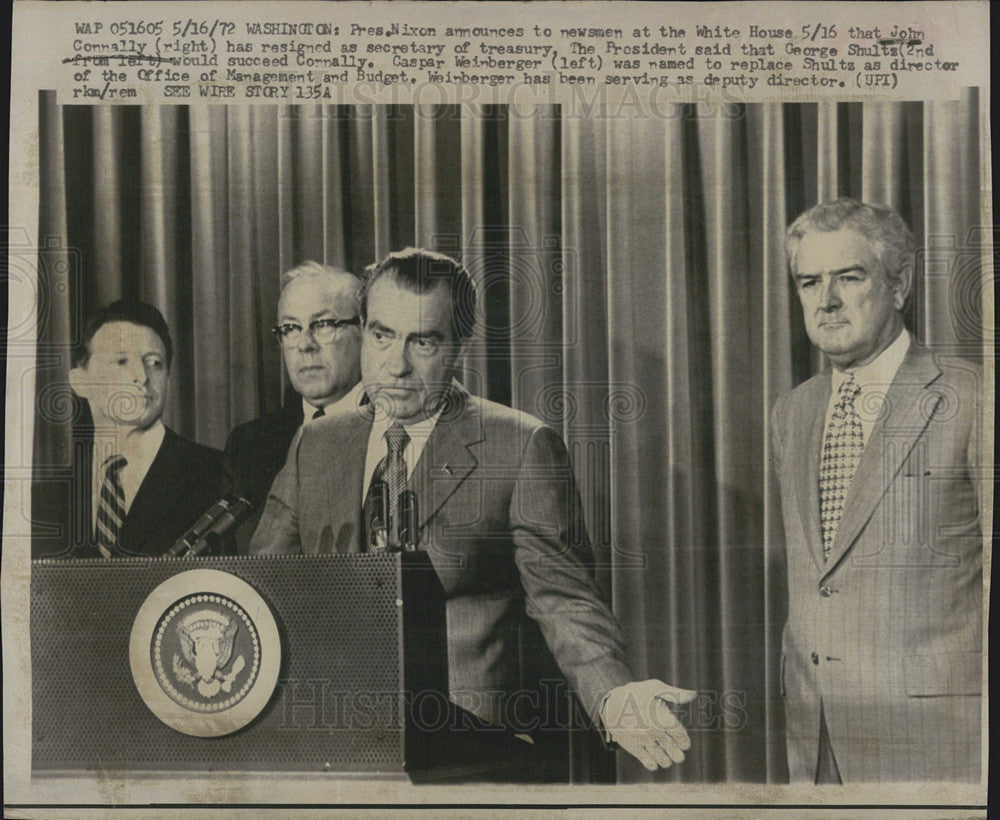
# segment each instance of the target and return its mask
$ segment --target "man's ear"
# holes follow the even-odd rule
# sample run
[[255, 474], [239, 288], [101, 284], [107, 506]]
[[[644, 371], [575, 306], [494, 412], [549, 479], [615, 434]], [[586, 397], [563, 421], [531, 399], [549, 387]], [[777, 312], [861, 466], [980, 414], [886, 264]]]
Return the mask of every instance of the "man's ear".
[[914, 266], [912, 263], [906, 265], [900, 270], [899, 275], [893, 285], [893, 297], [894, 305], [897, 311], [901, 311], [904, 307], [912, 286], [914, 270]]
[[73, 367], [69, 372], [69, 384], [75, 395], [82, 399], [88, 399], [88, 394], [87, 374], [85, 369], [81, 367]]
[[451, 366], [451, 370], [450, 377], [457, 378], [461, 373], [463, 359], [470, 345], [470, 337], [461, 341], [456, 347], [455, 352], [455, 356]]

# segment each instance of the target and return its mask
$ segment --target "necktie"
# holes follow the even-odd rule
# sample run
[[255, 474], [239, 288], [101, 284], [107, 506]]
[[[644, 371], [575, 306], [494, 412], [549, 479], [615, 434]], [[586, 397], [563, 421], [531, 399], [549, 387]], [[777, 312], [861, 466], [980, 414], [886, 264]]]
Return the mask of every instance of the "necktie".
[[97, 513], [97, 547], [102, 556], [109, 559], [115, 551], [119, 533], [125, 516], [125, 499], [120, 477], [120, 470], [127, 464], [127, 460], [119, 455], [113, 455], [104, 461], [105, 472], [100, 494]]
[[314, 420], [321, 417], [325, 415], [324, 407], [320, 407], [316, 409], [311, 418]]
[[842, 383], [824, 441], [819, 473], [819, 480], [822, 534], [825, 560], [829, 556], [843, 511], [846, 498], [864, 447], [862, 425], [854, 403], [862, 391], [852, 375]]
[[397, 543], [396, 530], [398, 526], [398, 503], [399, 495], [405, 487], [407, 478], [407, 467], [404, 457], [404, 450], [411, 438], [400, 424], [393, 424], [386, 431], [384, 435], [387, 447], [387, 452], [377, 465], [373, 473], [364, 504], [365, 530], [367, 537], [367, 546], [376, 543], [375, 512], [376, 503], [372, 491], [378, 482], [383, 482], [388, 486], [389, 506], [389, 520], [383, 522], [390, 544]]

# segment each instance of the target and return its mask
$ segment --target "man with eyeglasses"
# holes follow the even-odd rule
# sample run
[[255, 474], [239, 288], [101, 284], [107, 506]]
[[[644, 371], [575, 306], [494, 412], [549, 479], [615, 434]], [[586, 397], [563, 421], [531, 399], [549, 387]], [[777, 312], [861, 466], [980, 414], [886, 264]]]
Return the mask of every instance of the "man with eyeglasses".
[[[360, 379], [359, 279], [351, 273], [308, 260], [284, 274], [278, 308], [278, 323], [271, 331], [281, 347], [286, 371], [297, 396], [285, 402], [283, 408], [233, 428], [225, 449], [225, 489], [243, 496], [261, 506], [274, 479], [284, 463], [292, 438], [302, 425], [331, 412], [333, 405], [347, 398]], [[259, 518], [259, 511], [238, 530], [236, 537], [238, 552], [245, 553]]]

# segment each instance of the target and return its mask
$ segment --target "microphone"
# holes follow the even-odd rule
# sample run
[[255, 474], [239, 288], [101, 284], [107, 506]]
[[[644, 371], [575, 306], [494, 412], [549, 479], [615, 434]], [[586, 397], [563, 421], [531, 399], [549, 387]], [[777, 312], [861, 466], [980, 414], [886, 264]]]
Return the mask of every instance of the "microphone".
[[371, 540], [370, 547], [377, 549], [386, 549], [388, 545], [389, 513], [389, 489], [386, 482], [380, 479], [372, 482], [370, 486], [370, 499], [372, 514], [371, 526], [372, 530], [368, 535]]
[[202, 552], [209, 546], [213, 546], [223, 537], [235, 530], [241, 523], [247, 519], [253, 510], [253, 504], [245, 498], [229, 494], [220, 499], [205, 512], [186, 533], [173, 544], [165, 554], [165, 557], [192, 557]]
[[221, 540], [229, 536], [250, 516], [254, 509], [252, 502], [243, 497], [228, 496], [228, 499], [234, 499], [209, 528], [191, 546], [189, 551], [181, 557], [195, 557], [207, 549], [216, 547]]
[[413, 490], [404, 490], [399, 494], [398, 505], [400, 522], [399, 529], [400, 547], [407, 552], [416, 550], [418, 536], [417, 532], [419, 519], [418, 515], [417, 496]]
[[187, 554], [195, 543], [229, 507], [233, 496], [225, 496], [209, 508], [192, 526], [187, 532], [175, 541], [165, 554], [165, 557], [177, 557]]

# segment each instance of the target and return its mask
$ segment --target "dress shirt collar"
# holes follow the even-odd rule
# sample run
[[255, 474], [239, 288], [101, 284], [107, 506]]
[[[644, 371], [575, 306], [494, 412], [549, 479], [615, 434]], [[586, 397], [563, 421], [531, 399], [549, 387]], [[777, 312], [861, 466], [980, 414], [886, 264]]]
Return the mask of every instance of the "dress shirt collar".
[[[302, 399], [303, 417], [304, 423], [308, 423], [313, 420], [314, 415], [319, 408], [311, 404], [304, 398]], [[324, 416], [326, 411], [324, 410]]]
[[[359, 406], [360, 397], [363, 392], [363, 386], [359, 383], [354, 386], [345, 395], [335, 402], [324, 406], [324, 416], [333, 414], [348, 407], [355, 408]], [[307, 399], [303, 398], [302, 401], [304, 424], [314, 420], [313, 417], [318, 407], [309, 403]]]
[[165, 438], [166, 429], [160, 419], [144, 431], [133, 431], [127, 434], [123, 440], [95, 438], [92, 465], [94, 522], [104, 478], [106, 460], [113, 455], [122, 455], [127, 462], [120, 472], [120, 479], [125, 498], [125, 509], [127, 513]]
[[113, 455], [120, 455], [126, 458], [128, 465], [137, 468], [144, 467], [143, 474], [147, 471], [155, 457], [164, 439], [166, 430], [161, 420], [157, 420], [148, 428], [142, 431], [136, 430], [128, 433], [124, 438], [110, 439], [95, 437], [94, 461], [97, 467], [103, 470], [102, 465], [107, 458]]
[[855, 401], [855, 407], [861, 422], [864, 443], [868, 441], [882, 410], [887, 392], [909, 348], [911, 342], [910, 337], [904, 328], [894, 342], [870, 363], [847, 371], [832, 369], [832, 392], [827, 408], [825, 429], [829, 429], [841, 386], [852, 374], [861, 390], [860, 398]]
[[[434, 415], [414, 423], [403, 426], [409, 438], [403, 453], [407, 468], [407, 477], [411, 476], [427, 442], [433, 431], [444, 409], [444, 402]], [[383, 413], [376, 409], [368, 441], [363, 488], [366, 493], [377, 465], [387, 453], [387, 446], [384, 436], [385, 432], [393, 422]], [[359, 407], [369, 403], [366, 395], [362, 394], [359, 398]]]
[[[434, 415], [414, 423], [402, 425], [409, 437], [409, 441], [404, 452], [410, 474], [415, 465], [443, 410], [439, 409]], [[384, 435], [386, 431], [394, 422], [383, 413], [376, 409], [369, 443], [378, 441], [382, 442], [380, 449], [384, 456], [386, 449]]]
[[890, 385], [910, 346], [910, 338], [908, 332], [904, 328], [893, 342], [872, 361], [862, 366], [844, 371], [833, 368], [832, 394], [837, 395], [842, 383], [852, 374], [862, 390], [873, 387], [881, 387], [884, 391]]

